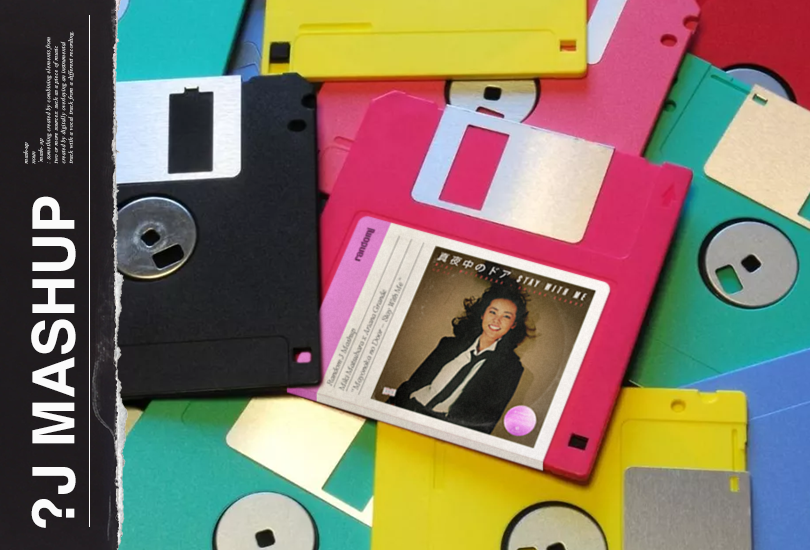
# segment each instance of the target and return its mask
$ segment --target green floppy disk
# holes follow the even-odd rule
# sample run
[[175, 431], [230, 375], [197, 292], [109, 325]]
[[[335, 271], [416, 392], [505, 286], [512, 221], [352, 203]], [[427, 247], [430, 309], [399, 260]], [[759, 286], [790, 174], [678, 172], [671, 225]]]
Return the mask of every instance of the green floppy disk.
[[121, 0], [118, 11], [118, 31], [116, 80], [123, 81], [212, 76], [225, 75], [232, 46], [238, 33], [245, 2], [241, 0]]
[[369, 548], [372, 502], [376, 424], [301, 398], [286, 395], [250, 400], [152, 401], [126, 439], [124, 449], [124, 523], [120, 550], [171, 548], [175, 550], [213, 548], [217, 550], [236, 548], [309, 548], [323, 550], [351, 550]]
[[681, 164], [695, 171], [692, 186], [651, 306], [629, 372], [630, 381], [650, 387], [677, 387], [775, 358], [810, 347], [810, 156], [810, 112], [760, 87], [751, 88], [696, 57], [687, 55], [664, 107], [645, 155], [650, 161]]

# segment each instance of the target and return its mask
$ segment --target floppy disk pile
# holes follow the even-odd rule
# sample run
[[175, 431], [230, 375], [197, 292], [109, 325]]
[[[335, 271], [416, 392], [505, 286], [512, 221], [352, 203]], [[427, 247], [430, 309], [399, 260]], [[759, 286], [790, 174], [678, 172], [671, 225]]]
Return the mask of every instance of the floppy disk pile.
[[550, 550], [802, 549], [810, 546], [810, 443], [810, 280], [805, 273], [810, 243], [810, 74], [795, 42], [810, 19], [810, 8], [793, 0], [782, 10], [754, 0], [518, 0], [505, 7], [474, 1], [352, 2], [133, 0], [119, 6], [117, 107], [117, 269], [122, 275], [118, 373], [130, 417], [124, 449], [122, 549], [319, 550], [457, 549]]

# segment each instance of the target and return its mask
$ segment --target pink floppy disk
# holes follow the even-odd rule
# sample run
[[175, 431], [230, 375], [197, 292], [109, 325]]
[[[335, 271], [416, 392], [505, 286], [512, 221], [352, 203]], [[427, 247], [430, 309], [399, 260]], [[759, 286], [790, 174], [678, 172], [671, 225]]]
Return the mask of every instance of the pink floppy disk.
[[588, 73], [583, 79], [565, 80], [464, 81], [329, 83], [323, 85], [318, 98], [318, 135], [320, 147], [320, 190], [330, 194], [369, 103], [373, 98], [398, 90], [439, 103], [445, 103], [564, 133], [611, 146], [624, 153], [641, 154], [697, 24], [699, 9], [695, 0], [674, 0], [663, 2], [652, 0], [589, 0], [588, 45]]
[[581, 480], [589, 475], [691, 179], [689, 170], [669, 165], [658, 166], [613, 148], [476, 112], [393, 92], [372, 101], [321, 221], [322, 277], [326, 292], [321, 311], [324, 377], [320, 387], [293, 389], [292, 393], [525, 465]]

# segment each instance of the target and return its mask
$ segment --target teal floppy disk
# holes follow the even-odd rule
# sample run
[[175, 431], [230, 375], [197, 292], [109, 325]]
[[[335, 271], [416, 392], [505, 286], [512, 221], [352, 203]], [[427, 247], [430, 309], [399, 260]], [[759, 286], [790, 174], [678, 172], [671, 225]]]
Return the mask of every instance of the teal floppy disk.
[[122, 81], [213, 76], [219, 76], [225, 73], [233, 43], [238, 32], [245, 4], [244, 0], [121, 0], [118, 11], [118, 31], [116, 79]]
[[[178, 550], [209, 548], [215, 549], [292, 547], [325, 550], [351, 550], [369, 548], [376, 424], [298, 397], [281, 396], [251, 400], [152, 401], [126, 439], [124, 449], [124, 479], [125, 513], [120, 550], [167, 548]], [[275, 469], [266, 468], [261, 462], [272, 465]]]
[[694, 170], [693, 182], [629, 372], [630, 381], [645, 387], [678, 387], [786, 355], [810, 347], [810, 219], [807, 213], [810, 175], [810, 112], [762, 88], [751, 88], [696, 57], [687, 55], [664, 107], [645, 155], [651, 161], [681, 164]]

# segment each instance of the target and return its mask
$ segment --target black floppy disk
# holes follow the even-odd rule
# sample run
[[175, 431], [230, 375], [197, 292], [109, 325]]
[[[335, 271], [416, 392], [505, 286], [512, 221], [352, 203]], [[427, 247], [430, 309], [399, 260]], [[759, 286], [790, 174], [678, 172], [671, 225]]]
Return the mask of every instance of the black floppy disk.
[[320, 381], [319, 298], [317, 235], [317, 186], [315, 100], [313, 87], [296, 73], [254, 78], [244, 83], [236, 76], [117, 83], [117, 269], [123, 276], [118, 338], [121, 353], [118, 365], [123, 399], [193, 394], [246, 394], [289, 385], [314, 384]]

